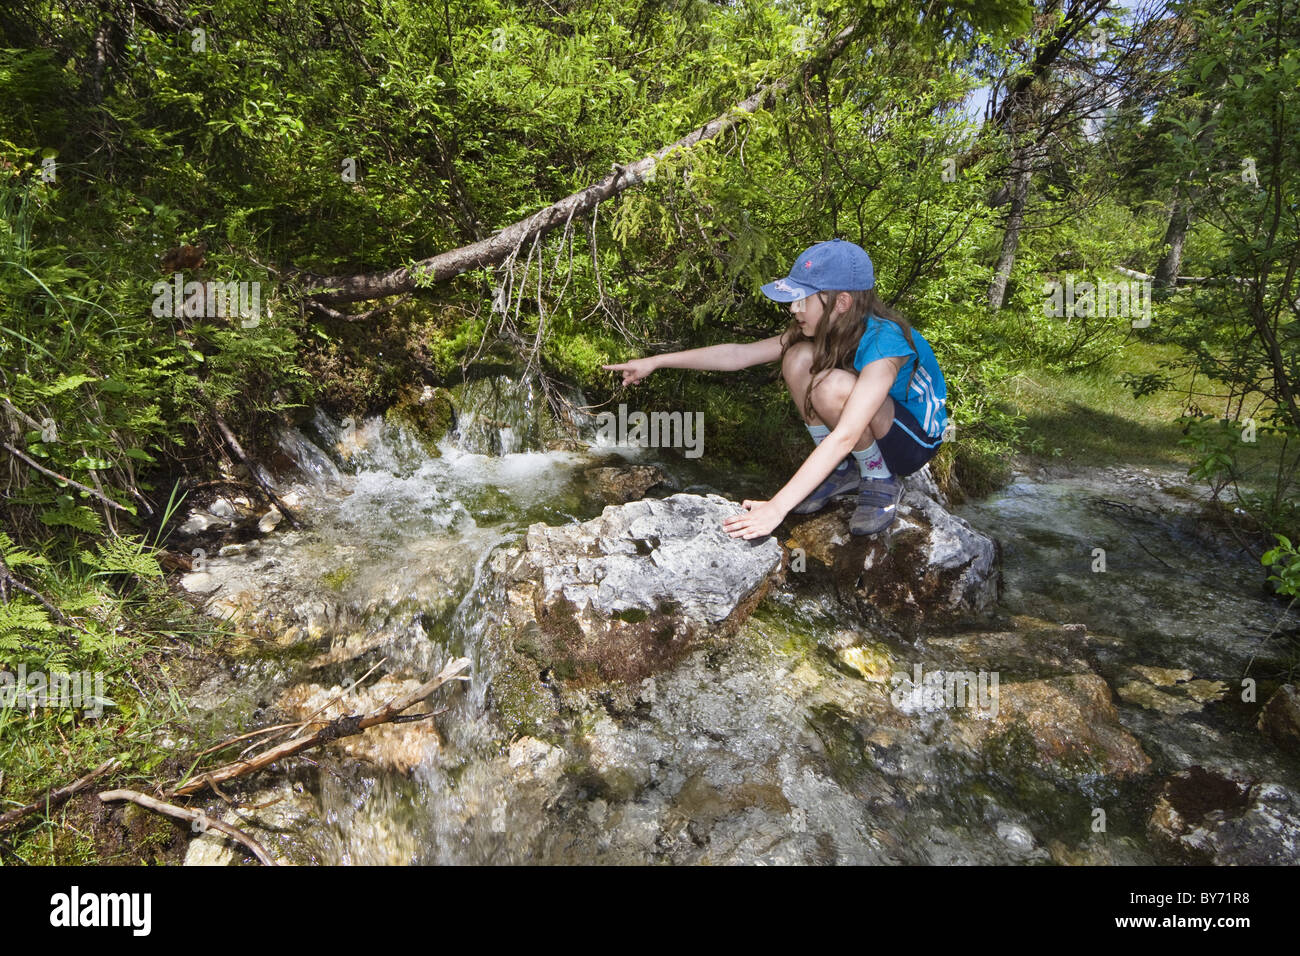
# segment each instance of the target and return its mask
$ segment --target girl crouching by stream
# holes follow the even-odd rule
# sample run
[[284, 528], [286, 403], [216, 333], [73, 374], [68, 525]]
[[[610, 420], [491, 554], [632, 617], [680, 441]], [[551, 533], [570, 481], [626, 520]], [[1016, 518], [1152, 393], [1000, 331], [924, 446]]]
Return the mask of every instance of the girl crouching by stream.
[[929, 343], [876, 295], [873, 266], [865, 250], [852, 242], [837, 239], [812, 245], [797, 258], [788, 275], [762, 287], [765, 297], [788, 305], [793, 318], [785, 333], [747, 344], [731, 343], [646, 357], [603, 367], [622, 372], [625, 386], [639, 382], [659, 367], [731, 371], [780, 360], [785, 381], [816, 446], [805, 462], [771, 500], [744, 500], [745, 513], [728, 518], [722, 525], [730, 536], [750, 539], [769, 535], [789, 513], [808, 514], [821, 510], [835, 497], [857, 494], [857, 505], [849, 525], [853, 535], [869, 535], [886, 529], [893, 523], [904, 477], [920, 469], [939, 451], [947, 422], [945, 382]]

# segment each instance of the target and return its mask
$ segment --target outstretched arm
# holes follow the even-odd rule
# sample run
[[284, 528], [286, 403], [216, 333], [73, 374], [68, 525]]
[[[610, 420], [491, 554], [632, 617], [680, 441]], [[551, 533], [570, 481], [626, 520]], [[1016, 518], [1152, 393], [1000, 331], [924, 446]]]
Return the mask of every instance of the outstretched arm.
[[769, 501], [744, 501], [746, 513], [726, 519], [723, 523], [724, 530], [733, 537], [752, 539], [770, 534], [792, 509], [814, 491], [859, 442], [872, 419], [883, 403], [895, 379], [897, 364], [893, 359], [885, 358], [870, 363], [862, 370], [845, 404], [835, 428], [814, 450], [786, 485]]
[[645, 357], [618, 364], [604, 365], [605, 369], [623, 372], [623, 385], [636, 384], [658, 368], [675, 368], [723, 371], [734, 371], [755, 365], [778, 361], [781, 356], [781, 335], [749, 343], [730, 343]]

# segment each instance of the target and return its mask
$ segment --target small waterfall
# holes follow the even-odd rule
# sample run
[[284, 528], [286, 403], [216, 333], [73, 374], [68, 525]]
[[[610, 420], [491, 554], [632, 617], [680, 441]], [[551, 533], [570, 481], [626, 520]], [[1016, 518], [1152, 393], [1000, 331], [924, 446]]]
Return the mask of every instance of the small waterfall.
[[[541, 385], [534, 376], [515, 378], [497, 376], [467, 382], [453, 390], [458, 410], [456, 445], [466, 452], [498, 456], [529, 451], [540, 451], [564, 443], [568, 437], [564, 427], [556, 421]], [[561, 397], [576, 409], [585, 403], [581, 392], [575, 390]], [[580, 420], [580, 413], [573, 413], [569, 417]]]
[[[281, 430], [277, 436], [277, 442], [280, 448], [292, 461], [303, 476], [314, 486], [322, 490], [343, 485], [343, 475], [329, 455], [304, 435], [299, 429], [290, 427]], [[318, 409], [317, 418], [322, 417]]]
[[[500, 377], [468, 383], [452, 391], [455, 410], [451, 428], [435, 443], [416, 433], [420, 422], [399, 414], [340, 420], [319, 408], [302, 428], [284, 429], [278, 444], [299, 473], [287, 482], [313, 518], [308, 530], [265, 536], [237, 570], [214, 559], [217, 574], [245, 573], [256, 582], [261, 603], [279, 620], [304, 625], [303, 650], [311, 652], [306, 665], [274, 677], [264, 693], [274, 700], [286, 687], [306, 684], [345, 685], [378, 663], [378, 672], [416, 680], [436, 672], [453, 657], [468, 656], [473, 663], [470, 680], [440, 695], [448, 710], [436, 722], [443, 743], [412, 778], [357, 762], [344, 768], [345, 785], [329, 773], [310, 775], [314, 795], [308, 810], [319, 845], [315, 858], [336, 862], [479, 862], [502, 856], [500, 817], [505, 811], [498, 745], [485, 708], [494, 666], [482, 648], [504, 598], [487, 565], [500, 545], [515, 541], [531, 522], [562, 523], [585, 516], [583, 469], [591, 460], [552, 420], [544, 392], [535, 380]], [[543, 825], [538, 816], [529, 833]]]

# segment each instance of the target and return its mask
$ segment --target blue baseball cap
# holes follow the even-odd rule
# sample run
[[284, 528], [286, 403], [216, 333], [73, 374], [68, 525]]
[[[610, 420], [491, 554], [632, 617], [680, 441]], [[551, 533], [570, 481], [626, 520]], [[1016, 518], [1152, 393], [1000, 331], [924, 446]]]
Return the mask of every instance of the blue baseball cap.
[[784, 303], [801, 299], [823, 290], [847, 291], [872, 289], [874, 285], [874, 272], [870, 257], [858, 244], [839, 239], [819, 243], [803, 251], [795, 261], [788, 276], [762, 286], [761, 291], [767, 298]]

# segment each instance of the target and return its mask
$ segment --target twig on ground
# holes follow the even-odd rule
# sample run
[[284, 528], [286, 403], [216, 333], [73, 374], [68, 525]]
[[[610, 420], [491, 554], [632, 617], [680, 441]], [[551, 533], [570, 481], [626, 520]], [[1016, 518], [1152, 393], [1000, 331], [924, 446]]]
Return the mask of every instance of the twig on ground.
[[199, 822], [204, 829], [214, 829], [224, 834], [249, 849], [262, 864], [268, 866], [278, 865], [275, 861], [258, 842], [238, 829], [220, 820], [209, 817], [202, 811], [180, 807], [132, 790], [118, 789], [98, 794], [100, 801], [109, 802], [125, 800], [161, 814], [192, 823]]
[[358, 734], [372, 726], [390, 722], [398, 715], [426, 698], [445, 683], [455, 679], [469, 679], [461, 675], [472, 665], [468, 657], [451, 660], [436, 677], [409, 693], [364, 716], [346, 716], [331, 721], [309, 736], [301, 739], [287, 741], [246, 760], [240, 760], [204, 773], [177, 788], [174, 792], [178, 795], [189, 795], [211, 786], [264, 768], [277, 761], [315, 747], [341, 738]]
[[50, 791], [44, 797], [25, 806], [12, 810], [0, 815], [0, 829], [11, 825], [34, 813], [44, 810], [47, 812], [59, 806], [80, 791], [87, 788], [96, 779], [118, 766], [117, 758], [110, 758], [94, 770], [70, 784]]
[[39, 464], [7, 442], [0, 445], [12, 455], [21, 460], [39, 472], [72, 486], [97, 498], [114, 509], [131, 514], [131, 509], [113, 500], [95, 489], [59, 474]]
[[299, 530], [303, 527], [290, 508], [261, 476], [256, 467], [244, 450], [236, 437], [217, 409], [215, 404], [209, 400], [201, 386], [197, 392], [207, 406], [214, 422], [229, 447], [246, 467], [249, 473], [294, 528]]

